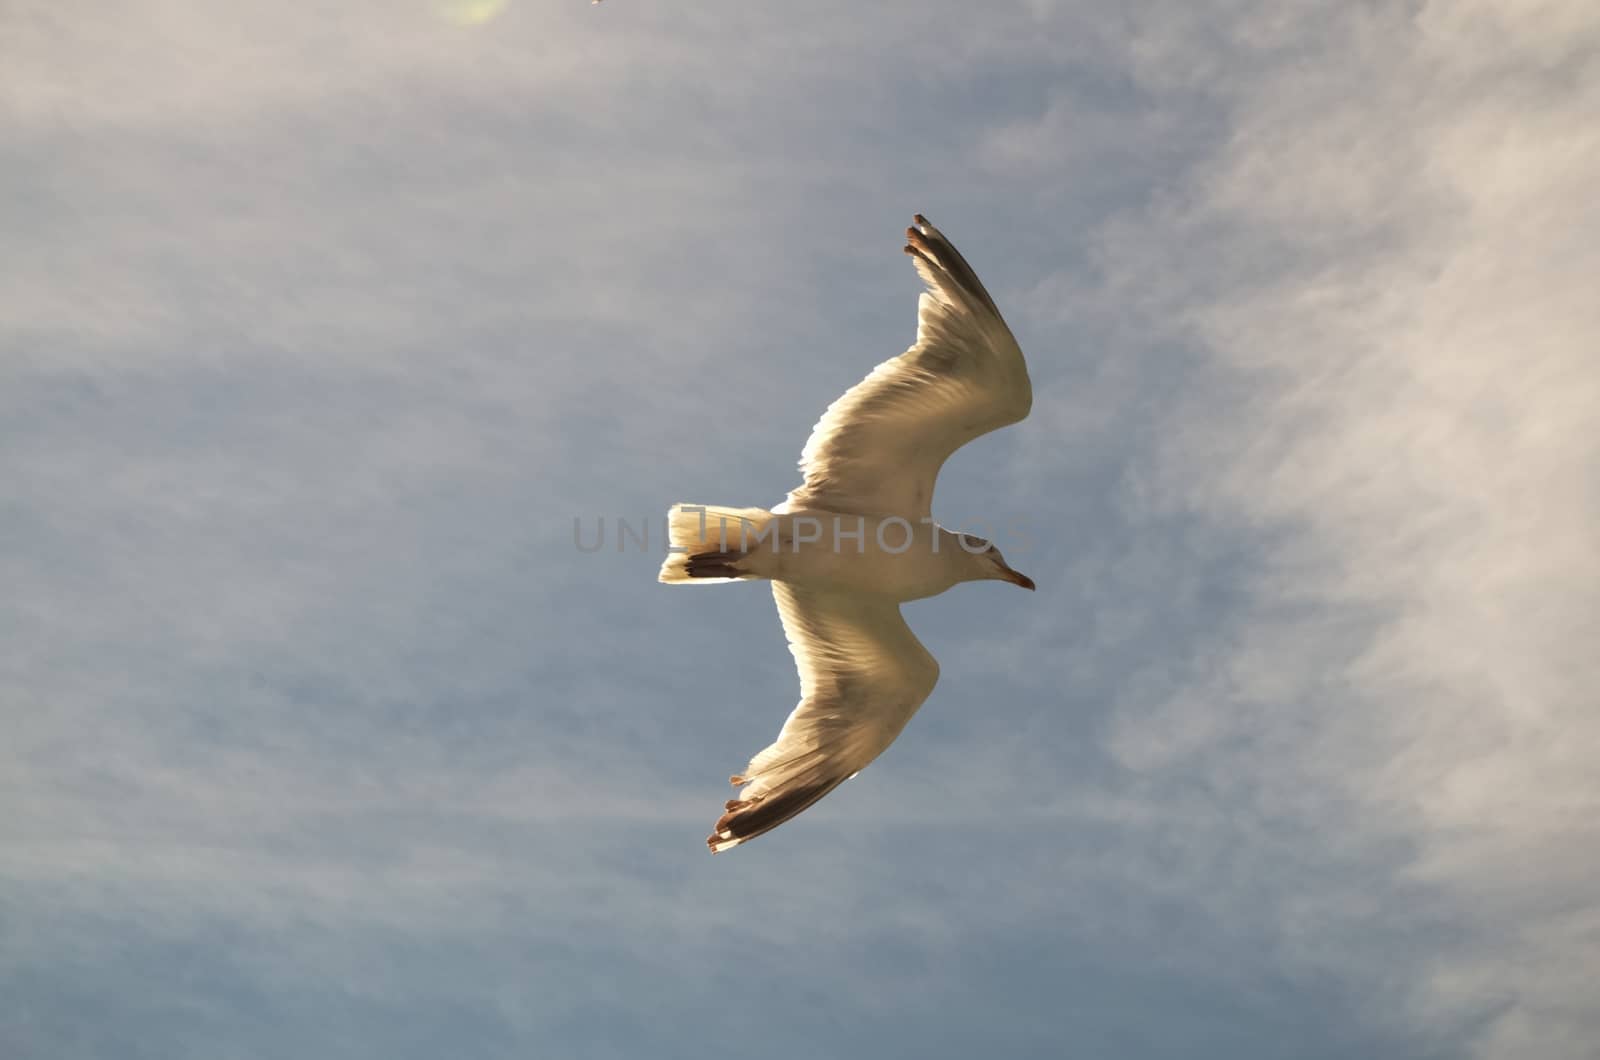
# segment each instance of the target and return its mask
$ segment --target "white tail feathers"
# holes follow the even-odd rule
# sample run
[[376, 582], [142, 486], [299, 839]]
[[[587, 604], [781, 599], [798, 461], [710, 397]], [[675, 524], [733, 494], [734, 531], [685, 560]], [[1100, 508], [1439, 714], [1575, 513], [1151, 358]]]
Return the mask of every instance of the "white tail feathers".
[[773, 514], [762, 507], [741, 509], [706, 505], [676, 504], [668, 512], [668, 542], [672, 549], [657, 576], [662, 583], [715, 583], [757, 576], [738, 569], [739, 554], [754, 549], [767, 533]]

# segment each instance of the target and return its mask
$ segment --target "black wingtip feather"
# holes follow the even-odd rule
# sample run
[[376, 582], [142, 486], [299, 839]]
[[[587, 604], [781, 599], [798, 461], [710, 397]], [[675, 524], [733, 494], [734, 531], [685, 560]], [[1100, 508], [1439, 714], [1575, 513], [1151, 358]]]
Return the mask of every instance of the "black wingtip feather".
[[931, 230], [925, 233], [916, 228], [907, 228], [908, 244], [904, 251], [920, 258], [947, 275], [956, 285], [999, 317], [998, 308], [979, 279], [976, 273], [950, 241], [927, 221], [923, 215], [917, 213], [914, 217], [917, 225], [926, 227]]
[[808, 808], [841, 783], [844, 778], [830, 782], [778, 793], [755, 800], [729, 800], [725, 805], [726, 812], [717, 821], [707, 843], [712, 852], [716, 853], [719, 844], [742, 843], [773, 829]]

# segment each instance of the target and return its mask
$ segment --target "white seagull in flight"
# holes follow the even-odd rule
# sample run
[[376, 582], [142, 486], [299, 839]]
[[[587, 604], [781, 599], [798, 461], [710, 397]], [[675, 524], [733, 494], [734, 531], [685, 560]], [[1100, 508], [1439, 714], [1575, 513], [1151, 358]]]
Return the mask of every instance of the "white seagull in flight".
[[994, 546], [977, 537], [949, 532], [933, 522], [929, 511], [936, 478], [945, 460], [966, 442], [1027, 417], [1033, 398], [1022, 351], [978, 277], [952, 244], [920, 214], [904, 246], [929, 289], [920, 296], [916, 342], [905, 353], [884, 362], [828, 407], [804, 448], [799, 462], [805, 481], [772, 510], [675, 504], [667, 516], [671, 551], [658, 576], [662, 583], [700, 583], [769, 579], [799, 675], [802, 697], [775, 740], [730, 781], [742, 790], [715, 825], [707, 843], [714, 854], [765, 833], [812, 805], [885, 751], [934, 689], [939, 665], [907, 627], [899, 604], [936, 595], [960, 582], [994, 579], [1034, 590], [1031, 579], [1011, 569]]

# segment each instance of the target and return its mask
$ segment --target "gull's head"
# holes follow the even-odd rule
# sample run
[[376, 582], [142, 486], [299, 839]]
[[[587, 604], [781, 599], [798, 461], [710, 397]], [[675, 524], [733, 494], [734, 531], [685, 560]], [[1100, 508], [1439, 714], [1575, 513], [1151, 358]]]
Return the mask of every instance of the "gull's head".
[[969, 555], [977, 571], [969, 580], [1001, 580], [1031, 590], [1036, 590], [1035, 584], [1029, 577], [1009, 567], [999, 549], [986, 540], [970, 534], [959, 534], [961, 550]]

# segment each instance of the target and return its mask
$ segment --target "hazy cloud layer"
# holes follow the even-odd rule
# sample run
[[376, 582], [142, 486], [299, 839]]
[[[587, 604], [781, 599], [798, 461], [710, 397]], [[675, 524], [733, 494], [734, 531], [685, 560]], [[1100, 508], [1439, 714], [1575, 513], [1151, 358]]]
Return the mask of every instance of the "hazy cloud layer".
[[[65, 4], [10, 8], [0, 154], [0, 582], [1, 790], [0, 1051], [21, 1056], [702, 1055], [708, 1047], [814, 1054], [1583, 1057], [1600, 1034], [1590, 997], [1600, 949], [1597, 623], [1600, 371], [1595, 370], [1600, 19], [1586, 5], [1016, 4], [999, 8], [521, 3], [469, 30], [423, 2], [292, 9], [246, 0], [201, 9], [151, 0], [91, 15]], [[897, 245], [913, 209], [945, 226], [982, 272], [1028, 351], [1039, 398], [1031, 420], [952, 459], [937, 506], [948, 522], [989, 521], [1040, 594], [973, 585], [908, 610], [945, 672], [931, 702], [885, 759], [783, 831], [716, 860], [700, 844], [732, 771], [769, 738], [795, 697], [790, 662], [766, 593], [656, 587], [656, 552], [616, 546], [616, 518], [656, 519], [670, 501], [775, 503], [811, 422], [840, 390], [911, 339], [916, 285]], [[606, 549], [579, 553], [571, 532], [605, 517]]]

